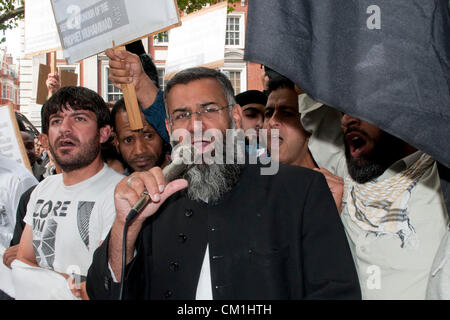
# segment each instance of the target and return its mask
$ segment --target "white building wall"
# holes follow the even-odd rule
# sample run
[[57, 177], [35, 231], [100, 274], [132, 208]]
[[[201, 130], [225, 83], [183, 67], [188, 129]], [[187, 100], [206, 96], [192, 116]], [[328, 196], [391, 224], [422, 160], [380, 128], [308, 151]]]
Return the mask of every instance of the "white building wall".
[[83, 86], [97, 92], [99, 87], [98, 84], [98, 60], [97, 55], [91, 57], [84, 60], [83, 63]]

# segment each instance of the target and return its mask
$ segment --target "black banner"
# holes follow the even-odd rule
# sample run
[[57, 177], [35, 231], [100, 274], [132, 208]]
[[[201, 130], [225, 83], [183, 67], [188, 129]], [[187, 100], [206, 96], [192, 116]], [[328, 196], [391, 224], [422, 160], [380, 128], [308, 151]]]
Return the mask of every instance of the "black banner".
[[264, 0], [249, 0], [245, 60], [264, 64], [291, 79], [316, 100], [356, 117], [365, 120], [398, 137], [427, 153], [446, 166], [450, 168], [450, 150], [448, 146], [450, 139], [450, 24], [448, 0], [286, 0], [282, 1]]

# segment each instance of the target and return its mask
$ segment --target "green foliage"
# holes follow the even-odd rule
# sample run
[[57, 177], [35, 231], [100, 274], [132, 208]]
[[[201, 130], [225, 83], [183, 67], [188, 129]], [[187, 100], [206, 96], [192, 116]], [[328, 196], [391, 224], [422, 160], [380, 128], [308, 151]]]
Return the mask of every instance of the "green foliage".
[[[18, 27], [18, 21], [24, 18], [24, 0], [19, 1], [11, 0], [0, 0], [0, 31], [4, 31]], [[6, 39], [3, 35], [0, 41], [2, 44]]]
[[[190, 13], [194, 12], [194, 11], [202, 9], [203, 6], [207, 4], [216, 4], [216, 3], [224, 1], [225, 0], [177, 0], [178, 6], [182, 12], [183, 11], [184, 11], [189, 14]], [[228, 3], [230, 4], [238, 2], [240, 0], [228, 0]], [[229, 6], [228, 8], [228, 12], [229, 12], [233, 11], [233, 7]]]

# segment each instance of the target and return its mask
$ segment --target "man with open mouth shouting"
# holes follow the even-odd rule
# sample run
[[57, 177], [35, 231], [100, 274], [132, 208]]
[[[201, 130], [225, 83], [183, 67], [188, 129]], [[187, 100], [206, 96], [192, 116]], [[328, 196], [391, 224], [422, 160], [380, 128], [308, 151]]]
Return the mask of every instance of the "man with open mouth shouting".
[[[338, 169], [337, 174], [344, 177], [341, 216], [346, 232], [358, 272], [363, 299], [425, 299], [429, 275], [437, 272], [439, 264], [432, 270], [432, 264], [440, 243], [447, 231], [448, 218], [442, 195], [436, 163], [431, 157], [398, 138], [363, 120], [344, 114], [341, 119], [345, 149], [342, 154], [346, 161], [348, 173]], [[330, 187], [337, 187], [330, 182], [328, 171], [327, 176]]]

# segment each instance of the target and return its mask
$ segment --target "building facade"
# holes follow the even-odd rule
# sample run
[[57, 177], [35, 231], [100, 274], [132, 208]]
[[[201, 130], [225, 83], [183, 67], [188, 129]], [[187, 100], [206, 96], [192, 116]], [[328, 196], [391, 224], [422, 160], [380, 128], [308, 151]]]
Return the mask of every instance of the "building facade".
[[[219, 69], [228, 76], [235, 90], [236, 94], [252, 89], [263, 90], [261, 75], [262, 70], [260, 64], [244, 61], [245, 37], [245, 31], [247, 23], [248, 0], [244, 0], [232, 4], [228, 4], [234, 8], [227, 16], [226, 34], [224, 47], [225, 53], [224, 65]], [[167, 57], [167, 52], [170, 39], [168, 31], [156, 39], [149, 41], [149, 51], [154, 59], [160, 78], [160, 84], [164, 87], [165, 64]]]
[[[232, 5], [235, 9], [227, 15], [226, 38], [224, 45], [225, 54], [224, 65], [220, 68], [230, 79], [237, 94], [244, 91], [252, 89], [262, 90], [261, 71], [261, 65], [244, 61], [245, 33], [247, 18], [248, 1], [243, 0]], [[78, 73], [78, 85], [86, 87], [97, 92], [108, 102], [115, 101], [121, 98], [122, 94], [108, 79], [109, 67], [108, 57], [103, 53], [83, 60], [73, 65], [68, 65], [61, 51], [57, 51], [57, 67], [61, 69]], [[40, 116], [41, 105], [36, 104], [36, 98], [39, 64], [50, 64], [50, 54], [43, 54], [32, 57], [26, 57], [22, 54], [20, 58], [20, 109], [37, 128], [41, 128]], [[155, 39], [151, 37], [143, 40], [144, 48], [152, 55], [160, 77], [160, 84], [163, 90], [165, 85], [164, 74], [169, 42], [169, 33], [165, 32]], [[24, 32], [22, 32], [23, 43], [24, 45]]]
[[19, 77], [18, 66], [14, 64], [13, 58], [11, 54], [7, 52], [7, 48], [0, 48], [0, 105], [12, 104], [15, 110], [20, 110], [19, 101]]

